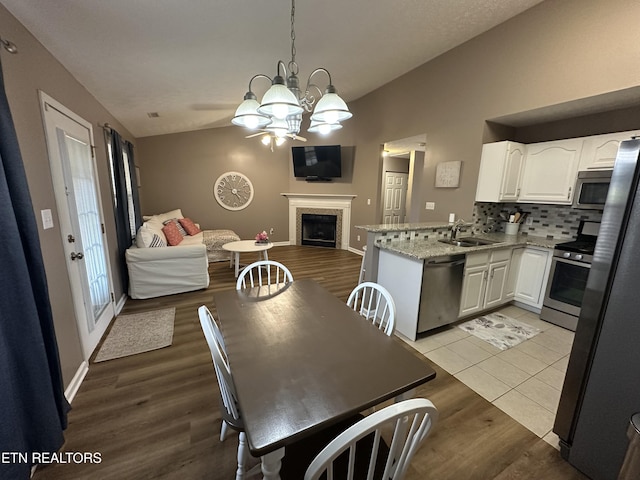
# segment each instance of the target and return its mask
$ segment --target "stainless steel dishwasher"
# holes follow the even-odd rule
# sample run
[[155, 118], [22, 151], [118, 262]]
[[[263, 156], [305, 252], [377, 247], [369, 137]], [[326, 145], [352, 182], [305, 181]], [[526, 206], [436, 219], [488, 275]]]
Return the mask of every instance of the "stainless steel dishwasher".
[[433, 329], [457, 321], [459, 311], [464, 271], [465, 255], [461, 254], [424, 260], [421, 296], [419, 306], [418, 333]]

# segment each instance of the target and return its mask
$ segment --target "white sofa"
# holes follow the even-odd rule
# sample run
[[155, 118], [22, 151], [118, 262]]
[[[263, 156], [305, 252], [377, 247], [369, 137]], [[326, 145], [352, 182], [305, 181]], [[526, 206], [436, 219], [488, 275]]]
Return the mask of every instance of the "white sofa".
[[144, 218], [145, 222], [138, 231], [135, 244], [128, 249], [125, 254], [129, 277], [129, 296], [134, 299], [144, 299], [196, 290], [209, 287], [208, 261], [229, 260], [230, 254], [221, 248], [223, 244], [240, 239], [235, 232], [228, 230], [207, 230], [191, 235], [184, 236], [179, 244], [174, 246], [167, 246], [167, 240], [162, 231], [163, 223], [168, 220], [184, 218], [180, 209]]

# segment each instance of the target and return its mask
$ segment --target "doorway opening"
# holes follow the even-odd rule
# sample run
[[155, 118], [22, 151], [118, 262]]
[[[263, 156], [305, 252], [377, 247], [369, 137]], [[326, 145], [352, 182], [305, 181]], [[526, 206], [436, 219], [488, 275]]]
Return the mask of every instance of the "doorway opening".
[[419, 222], [420, 216], [420, 206], [422, 202], [420, 195], [420, 185], [424, 168], [424, 161], [426, 146], [426, 134], [423, 134], [384, 143], [383, 148], [382, 171], [381, 183], [382, 187], [381, 196], [382, 200], [380, 213], [381, 223], [388, 225], [403, 223]]

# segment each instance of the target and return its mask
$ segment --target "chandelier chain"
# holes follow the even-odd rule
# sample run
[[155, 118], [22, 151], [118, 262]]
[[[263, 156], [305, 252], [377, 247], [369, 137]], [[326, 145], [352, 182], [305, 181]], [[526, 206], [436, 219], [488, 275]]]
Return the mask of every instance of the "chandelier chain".
[[[281, 59], [277, 62], [276, 75], [272, 78], [263, 74], [254, 75], [249, 82], [249, 89], [231, 122], [235, 125], [261, 130], [264, 134], [263, 139], [270, 140], [272, 151], [274, 146], [280, 146], [286, 137], [302, 141], [307, 140], [299, 136], [303, 111], [313, 112], [309, 132], [325, 133], [342, 128], [340, 122], [352, 116], [343, 100], [336, 94], [336, 90], [333, 86], [330, 73], [324, 68], [317, 68], [309, 75], [305, 88], [301, 89], [298, 74], [299, 69], [296, 61], [295, 0], [291, 0], [290, 25], [291, 59], [287, 66]], [[261, 105], [252, 90], [252, 81], [258, 78], [271, 80], [272, 86], [265, 94]], [[324, 92], [312, 81], [312, 77], [321, 71], [328, 76], [329, 83]], [[310, 93], [310, 89], [317, 90], [320, 99], [316, 104], [316, 97]], [[246, 138], [254, 137], [257, 133]]]
[[295, 65], [295, 57], [296, 53], [295, 44], [295, 37], [296, 39], [294, 26], [295, 12], [295, 0], [292, 0], [291, 17], [291, 63]]

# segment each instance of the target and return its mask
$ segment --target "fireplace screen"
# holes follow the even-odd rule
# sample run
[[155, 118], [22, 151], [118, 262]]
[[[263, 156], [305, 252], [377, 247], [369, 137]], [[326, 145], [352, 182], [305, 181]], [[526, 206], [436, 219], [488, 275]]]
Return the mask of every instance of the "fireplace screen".
[[336, 235], [337, 217], [336, 215], [302, 214], [302, 233], [301, 244], [304, 245], [329, 247], [336, 248]]

